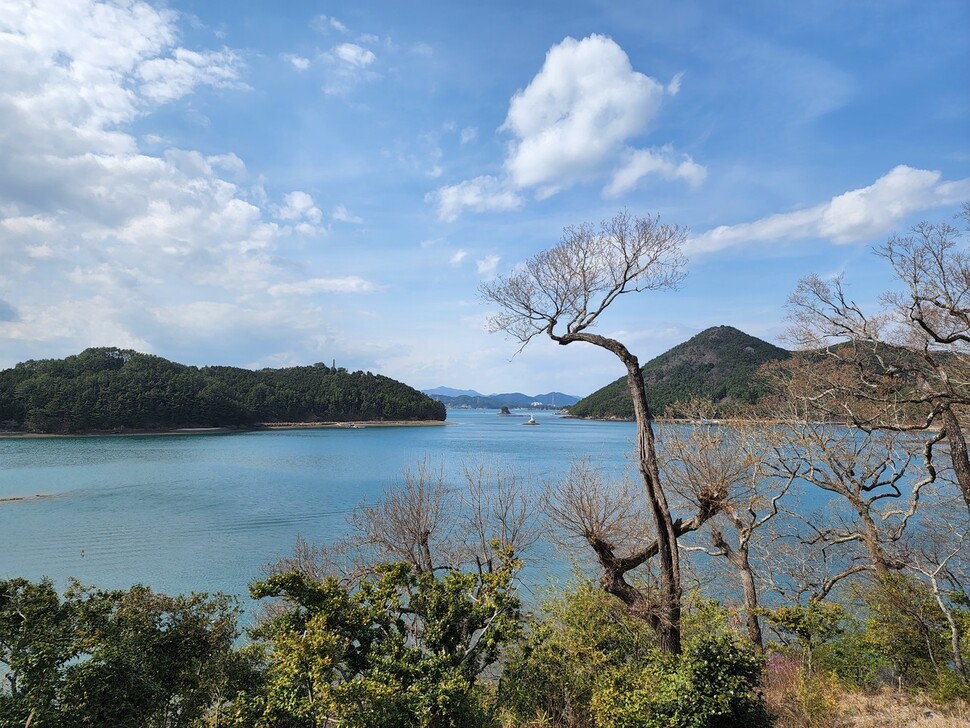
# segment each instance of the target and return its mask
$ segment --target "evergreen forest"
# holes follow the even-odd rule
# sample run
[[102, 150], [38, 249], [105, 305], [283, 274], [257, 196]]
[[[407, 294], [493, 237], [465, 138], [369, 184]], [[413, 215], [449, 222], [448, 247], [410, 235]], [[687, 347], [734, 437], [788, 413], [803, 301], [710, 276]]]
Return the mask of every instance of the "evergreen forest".
[[[790, 352], [729, 326], [715, 326], [707, 329], [644, 364], [642, 370], [651, 412], [661, 416], [670, 410], [676, 415], [678, 406], [697, 399], [709, 400], [721, 415], [742, 412], [757, 404], [771, 389], [759, 370], [769, 362], [784, 361], [790, 357]], [[625, 375], [568, 407], [572, 416], [605, 419], [633, 419], [633, 406]]]
[[183, 365], [155, 356], [117, 348], [90, 348], [77, 355], [59, 359], [27, 361], [0, 372], [0, 429], [56, 434], [207, 427], [248, 427], [263, 423], [299, 423], [369, 421], [445, 420], [444, 406], [401, 382], [368, 372], [352, 372], [320, 363], [310, 366], [257, 370], [221, 366], [197, 367]]

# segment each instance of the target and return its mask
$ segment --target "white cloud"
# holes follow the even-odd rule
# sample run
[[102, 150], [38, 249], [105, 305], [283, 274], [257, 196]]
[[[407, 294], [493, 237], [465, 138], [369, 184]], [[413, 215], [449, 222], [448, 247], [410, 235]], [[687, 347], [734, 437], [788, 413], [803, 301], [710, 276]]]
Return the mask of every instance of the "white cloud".
[[370, 293], [377, 290], [377, 286], [371, 282], [357, 276], [348, 276], [339, 278], [318, 278], [290, 283], [274, 284], [267, 289], [269, 294], [274, 297], [291, 295], [300, 296], [308, 296], [321, 293], [353, 293], [357, 294]]
[[522, 206], [522, 200], [514, 191], [507, 188], [502, 181], [490, 176], [481, 176], [454, 185], [442, 187], [426, 196], [427, 201], [437, 203], [439, 218], [448, 222], [456, 220], [465, 208], [478, 212], [511, 210]]
[[468, 251], [460, 249], [450, 256], [449, 262], [452, 267], [457, 267], [461, 265], [461, 264], [468, 255]]
[[706, 168], [698, 164], [688, 155], [683, 155], [678, 161], [671, 147], [667, 146], [660, 149], [627, 149], [620, 155], [620, 164], [614, 172], [612, 181], [602, 192], [607, 197], [616, 197], [634, 188], [641, 179], [649, 175], [655, 175], [668, 180], [681, 179], [687, 182], [692, 188], [696, 188], [705, 180], [707, 173]]
[[348, 42], [337, 45], [324, 58], [328, 61], [330, 68], [323, 90], [326, 94], [335, 95], [345, 94], [350, 91], [354, 86], [363, 81], [370, 81], [380, 77], [378, 73], [370, 69], [377, 59], [376, 55], [370, 50], [360, 45]]
[[242, 159], [233, 153], [215, 155], [206, 157], [206, 161], [212, 168], [224, 171], [238, 177], [243, 177], [246, 173], [246, 166]]
[[772, 215], [753, 222], [715, 228], [691, 239], [687, 246], [689, 253], [702, 253], [767, 241], [824, 238], [838, 244], [868, 242], [878, 236], [887, 234], [908, 215], [936, 207], [955, 204], [970, 198], [970, 179], [941, 182], [942, 173], [899, 165], [870, 185], [844, 193], [811, 208]]
[[283, 59], [289, 62], [293, 67], [295, 69], [300, 72], [305, 71], [310, 67], [310, 61], [308, 58], [292, 54], [284, 54]]
[[312, 197], [308, 193], [301, 191], [294, 191], [284, 195], [284, 204], [277, 209], [277, 215], [281, 220], [292, 221], [305, 221], [315, 225], [320, 223], [322, 219], [322, 212], [315, 204]]
[[192, 109], [180, 99], [208, 88], [242, 88], [245, 68], [234, 50], [185, 49], [179, 45], [179, 15], [141, 1], [47, 0], [41, 3], [7, 0], [0, 4], [0, 263], [0, 293], [18, 315], [0, 323], [0, 355], [10, 357], [28, 352], [57, 356], [93, 345], [116, 345], [166, 353], [191, 341], [224, 353], [231, 342], [247, 341], [272, 352], [316, 334], [326, 325], [326, 314], [311, 302], [279, 297], [331, 292], [367, 293], [377, 286], [357, 276], [334, 277], [309, 267], [302, 282], [286, 282], [295, 267], [287, 257], [285, 231], [312, 232], [325, 217], [308, 193], [296, 190], [272, 205], [262, 193], [263, 179], [240, 185], [247, 175], [245, 162], [230, 151], [208, 156], [192, 150], [178, 149], [154, 128], [151, 114], [165, 104]]
[[347, 33], [348, 29], [346, 25], [336, 18], [324, 15], [321, 15], [316, 18], [316, 27], [322, 30], [331, 29], [336, 30], [341, 33]]
[[209, 51], [200, 53], [183, 48], [175, 48], [168, 57], [146, 59], [138, 66], [137, 75], [142, 82], [140, 90], [143, 96], [153, 102], [165, 103], [185, 96], [197, 85], [204, 84], [219, 88], [247, 88], [239, 81], [238, 72], [241, 61], [234, 52], [227, 50], [216, 52]]
[[[673, 95], [679, 92], [682, 74], [677, 74], [667, 87], [633, 68], [624, 50], [609, 37], [594, 34], [579, 41], [568, 37], [548, 51], [543, 66], [526, 88], [512, 96], [507, 116], [500, 130], [511, 134], [501, 178], [488, 175], [441, 187], [425, 199], [438, 205], [439, 218], [449, 221], [457, 219], [465, 208], [480, 212], [516, 209], [522, 205], [521, 192], [530, 188], [538, 199], [545, 199], [578, 183], [609, 175], [611, 179], [603, 191], [606, 196], [618, 196], [635, 187], [639, 180], [650, 173], [667, 180], [685, 180], [693, 187], [704, 181], [706, 169], [686, 155], [678, 156], [670, 146], [648, 150], [631, 149], [629, 141], [647, 132], [651, 121], [658, 115], [665, 93]], [[462, 130], [461, 143], [473, 141], [478, 131], [470, 126]]]
[[363, 223], [363, 219], [358, 216], [350, 214], [345, 206], [340, 205], [336, 206], [331, 214], [334, 220], [346, 223], [357, 224]]
[[373, 63], [376, 59], [375, 54], [371, 51], [353, 43], [344, 43], [335, 47], [333, 50], [334, 55], [346, 64], [355, 68], [365, 68]]
[[680, 90], [684, 72], [679, 72], [671, 79], [666, 88], [667, 93], [672, 96], [676, 96]]
[[493, 276], [501, 259], [501, 257], [497, 255], [489, 255], [484, 258], [476, 260], [476, 270], [478, 274], [484, 277], [489, 277]]
[[463, 145], [475, 140], [478, 135], [478, 128], [469, 126], [462, 129], [460, 135], [460, 143]]
[[609, 163], [627, 140], [643, 132], [660, 109], [663, 87], [656, 81], [633, 69], [625, 52], [611, 39], [597, 34], [581, 40], [567, 38], [549, 50], [542, 68], [526, 88], [513, 97], [503, 128], [516, 137], [504, 165], [516, 187], [542, 187], [552, 191], [587, 177]]

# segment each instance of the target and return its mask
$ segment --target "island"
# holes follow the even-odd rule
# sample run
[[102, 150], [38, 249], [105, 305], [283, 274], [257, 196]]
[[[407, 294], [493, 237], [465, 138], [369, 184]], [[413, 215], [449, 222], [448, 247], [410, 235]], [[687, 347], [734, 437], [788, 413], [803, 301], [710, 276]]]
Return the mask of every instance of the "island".
[[265, 427], [347, 426], [351, 423], [383, 424], [440, 423], [447, 419], [444, 405], [405, 384], [385, 376], [318, 363], [308, 366], [254, 370], [225, 366], [194, 367], [126, 349], [101, 346], [62, 359], [30, 360], [0, 372], [0, 431], [9, 433], [68, 434], [177, 431], [184, 432]]

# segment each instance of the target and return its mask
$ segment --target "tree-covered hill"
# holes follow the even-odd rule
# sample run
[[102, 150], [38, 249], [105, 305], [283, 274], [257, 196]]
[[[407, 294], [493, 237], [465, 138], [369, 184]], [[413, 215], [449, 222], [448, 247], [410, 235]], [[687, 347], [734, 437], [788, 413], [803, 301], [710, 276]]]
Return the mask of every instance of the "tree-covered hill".
[[[696, 397], [712, 400], [723, 413], [755, 403], [767, 392], [767, 385], [758, 375], [758, 369], [768, 361], [788, 359], [790, 352], [729, 326], [720, 326], [707, 329], [642, 366], [649, 404], [653, 413], [662, 414], [669, 407]], [[569, 407], [570, 414], [581, 417], [604, 418], [633, 418], [632, 404], [625, 375]]]
[[358, 421], [366, 420], [445, 420], [445, 407], [407, 385], [384, 376], [318, 365], [254, 371], [240, 368], [218, 366], [198, 368], [175, 363], [160, 357], [116, 348], [92, 348], [64, 359], [28, 361], [0, 372], [0, 424], [2, 428], [44, 433], [71, 433], [95, 431], [156, 430], [190, 427], [233, 427], [268, 422]]

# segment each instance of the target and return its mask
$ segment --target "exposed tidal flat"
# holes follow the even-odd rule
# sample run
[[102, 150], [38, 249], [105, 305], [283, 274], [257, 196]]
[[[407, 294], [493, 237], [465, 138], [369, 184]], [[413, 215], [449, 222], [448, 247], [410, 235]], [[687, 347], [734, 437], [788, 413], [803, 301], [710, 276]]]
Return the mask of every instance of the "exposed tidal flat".
[[[527, 491], [538, 491], [546, 481], [562, 473], [576, 457], [586, 456], [614, 471], [628, 467], [635, 429], [633, 423], [567, 419], [545, 411], [535, 414], [540, 427], [522, 427], [523, 418], [498, 416], [494, 411], [449, 411], [449, 427], [381, 427], [283, 428], [225, 434], [173, 433], [163, 437], [148, 435], [0, 439], [0, 577], [51, 578], [62, 588], [70, 577], [105, 588], [124, 588], [139, 582], [164, 592], [221, 591], [246, 599], [248, 582], [261, 575], [266, 564], [289, 554], [298, 535], [320, 544], [347, 533], [347, 515], [362, 501], [374, 502], [385, 490], [399, 486], [401, 473], [426, 458], [444, 466], [450, 482], [461, 483], [462, 466], [482, 463], [513, 468]], [[562, 563], [557, 573], [529, 571], [530, 589], [569, 570]]]

